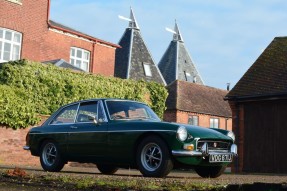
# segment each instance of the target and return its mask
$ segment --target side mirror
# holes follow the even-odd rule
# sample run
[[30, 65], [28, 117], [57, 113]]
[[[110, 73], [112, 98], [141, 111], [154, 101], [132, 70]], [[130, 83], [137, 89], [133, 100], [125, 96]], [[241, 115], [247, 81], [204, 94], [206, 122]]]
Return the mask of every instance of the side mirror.
[[88, 116], [89, 121], [93, 121], [95, 124], [99, 124], [98, 123], [96, 119], [96, 116], [88, 115]]

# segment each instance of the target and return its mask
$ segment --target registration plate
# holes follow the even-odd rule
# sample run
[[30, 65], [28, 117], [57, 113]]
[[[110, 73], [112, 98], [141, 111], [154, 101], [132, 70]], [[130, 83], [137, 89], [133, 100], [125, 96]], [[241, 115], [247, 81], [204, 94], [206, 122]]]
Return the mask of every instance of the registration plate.
[[232, 162], [232, 155], [230, 154], [211, 154], [209, 157], [209, 162], [213, 163], [220, 162]]

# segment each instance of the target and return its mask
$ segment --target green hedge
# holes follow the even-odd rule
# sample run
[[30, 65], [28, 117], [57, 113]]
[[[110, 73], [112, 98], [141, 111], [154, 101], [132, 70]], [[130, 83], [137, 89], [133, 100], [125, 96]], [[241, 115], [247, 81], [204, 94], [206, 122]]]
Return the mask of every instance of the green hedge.
[[92, 98], [118, 98], [135, 100], [145, 102], [150, 105], [153, 110], [162, 118], [165, 107], [165, 103], [168, 93], [164, 86], [153, 82], [148, 83], [143, 81], [126, 80], [112, 77], [104, 77], [100, 75], [94, 75], [82, 72], [75, 72], [70, 70], [57, 67], [51, 64], [44, 64], [23, 60], [5, 63], [0, 65], [0, 107], [3, 108], [0, 112], [0, 124], [9, 126], [15, 129], [20, 128], [24, 128], [30, 125], [36, 124], [39, 120], [38, 114], [49, 115], [63, 105], [75, 101]]

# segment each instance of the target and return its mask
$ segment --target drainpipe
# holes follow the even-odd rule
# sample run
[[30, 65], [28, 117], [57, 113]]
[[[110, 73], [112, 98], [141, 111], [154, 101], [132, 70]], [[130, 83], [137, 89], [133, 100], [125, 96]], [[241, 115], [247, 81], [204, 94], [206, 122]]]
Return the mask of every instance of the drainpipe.
[[89, 70], [91, 74], [92, 72], [93, 74], [94, 64], [94, 59], [95, 49], [95, 45], [97, 42], [96, 40], [94, 43], [93, 41], [92, 48], [91, 62], [91, 66]]
[[[238, 144], [240, 144], [239, 139], [239, 122], [240, 124], [239, 117], [239, 107], [237, 103], [235, 101], [236, 117], [236, 122], [235, 120], [236, 127], [235, 125], [236, 129], [235, 127], [236, 133], [235, 131], [236, 135], [235, 133], [236, 141], [236, 143], [238, 147], [238, 152], [241, 145]], [[235, 165], [235, 172], [238, 173], [239, 171], [239, 156], [240, 158], [239, 154], [237, 158], [236, 156]]]

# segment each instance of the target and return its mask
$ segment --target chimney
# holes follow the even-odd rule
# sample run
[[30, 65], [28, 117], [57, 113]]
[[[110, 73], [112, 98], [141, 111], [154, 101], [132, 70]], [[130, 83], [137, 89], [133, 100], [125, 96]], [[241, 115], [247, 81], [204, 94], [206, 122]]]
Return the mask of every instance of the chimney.
[[230, 83], [227, 83], [227, 91], [231, 90], [230, 89]]

